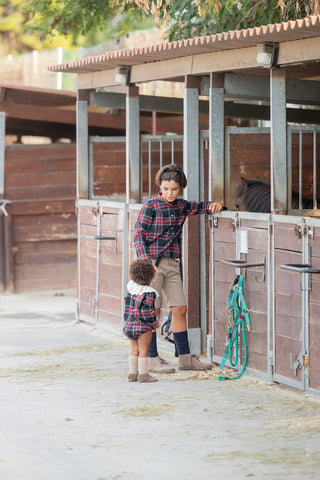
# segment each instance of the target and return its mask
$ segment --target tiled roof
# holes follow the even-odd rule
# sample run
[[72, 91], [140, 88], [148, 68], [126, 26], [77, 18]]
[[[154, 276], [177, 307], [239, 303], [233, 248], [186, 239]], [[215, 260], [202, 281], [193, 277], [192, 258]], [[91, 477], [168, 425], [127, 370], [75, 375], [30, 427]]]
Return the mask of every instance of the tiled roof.
[[260, 43], [273, 42], [285, 42], [307, 38], [320, 37], [320, 15], [308, 17], [303, 19], [240, 30], [237, 30], [211, 35], [170, 42], [165, 42], [158, 44], [137, 48], [109, 51], [102, 55], [92, 56], [49, 67], [51, 71], [58, 72], [85, 73], [104, 70], [109, 70], [121, 66], [129, 66], [158, 61], [167, 60], [194, 55], [212, 52], [242, 48], [253, 46]]

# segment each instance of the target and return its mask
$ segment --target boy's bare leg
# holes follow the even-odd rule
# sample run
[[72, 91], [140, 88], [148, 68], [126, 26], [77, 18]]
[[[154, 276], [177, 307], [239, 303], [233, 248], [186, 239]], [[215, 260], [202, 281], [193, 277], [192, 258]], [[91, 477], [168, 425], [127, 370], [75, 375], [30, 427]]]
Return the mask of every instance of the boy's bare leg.
[[139, 357], [148, 357], [148, 353], [151, 341], [152, 335], [152, 331], [150, 330], [146, 332], [145, 332], [139, 336], [137, 340]]
[[131, 383], [137, 381], [138, 371], [138, 358], [139, 352], [138, 341], [136, 340], [130, 340], [131, 347], [131, 351], [129, 357], [129, 372], [128, 379]]
[[174, 306], [176, 307], [171, 307], [172, 313], [172, 331], [175, 333], [182, 332], [187, 330], [186, 319], [187, 307], [185, 306]]
[[152, 332], [151, 330], [141, 334], [138, 338], [139, 353], [138, 364], [138, 368], [139, 372], [137, 380], [139, 383], [143, 383], [156, 382], [157, 379], [148, 374], [148, 353], [151, 341], [152, 336]]

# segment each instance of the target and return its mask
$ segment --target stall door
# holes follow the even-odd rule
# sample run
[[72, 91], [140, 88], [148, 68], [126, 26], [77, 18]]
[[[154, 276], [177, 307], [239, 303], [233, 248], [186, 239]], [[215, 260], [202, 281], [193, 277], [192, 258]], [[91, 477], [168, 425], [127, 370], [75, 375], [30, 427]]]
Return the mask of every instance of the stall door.
[[301, 390], [305, 390], [307, 371], [306, 367], [307, 349], [307, 332], [306, 328], [307, 322], [308, 274], [304, 272], [308, 264], [307, 236], [306, 229], [301, 219], [297, 220], [292, 217], [287, 217], [274, 222], [275, 285], [274, 308], [274, 381]]

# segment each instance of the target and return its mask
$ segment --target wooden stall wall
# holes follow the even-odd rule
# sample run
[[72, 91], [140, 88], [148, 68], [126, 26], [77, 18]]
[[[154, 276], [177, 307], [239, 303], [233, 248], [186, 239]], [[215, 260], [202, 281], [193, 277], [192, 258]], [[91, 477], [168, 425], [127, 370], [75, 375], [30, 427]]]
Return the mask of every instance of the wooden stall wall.
[[38, 146], [16, 145], [6, 147], [5, 158], [5, 197], [12, 202], [7, 209], [12, 219], [13, 282], [15, 291], [57, 290], [76, 289], [77, 238], [75, 206], [76, 170], [76, 148], [74, 144], [51, 144]]
[[122, 198], [125, 200], [126, 194], [126, 143], [124, 138], [123, 141], [96, 141], [92, 144], [93, 166], [93, 194], [95, 197]]
[[123, 294], [122, 285], [123, 241], [124, 213], [125, 215], [124, 207], [114, 207], [105, 205], [100, 207], [100, 228], [98, 234], [101, 238], [98, 251], [99, 257], [98, 294], [98, 311], [97, 322], [112, 328], [121, 331], [122, 327], [122, 298]]
[[79, 200], [79, 209], [80, 236], [79, 241], [80, 254], [79, 277], [79, 318], [85, 321], [121, 331], [122, 323], [122, 276], [123, 246], [124, 206], [117, 204], [96, 202]]
[[78, 291], [79, 307], [79, 318], [90, 323], [96, 323], [97, 319], [97, 249], [98, 245], [95, 237], [98, 233], [97, 227], [98, 223], [97, 204], [88, 200], [87, 205], [81, 199], [78, 206], [79, 238], [79, 266], [78, 277], [79, 286]]

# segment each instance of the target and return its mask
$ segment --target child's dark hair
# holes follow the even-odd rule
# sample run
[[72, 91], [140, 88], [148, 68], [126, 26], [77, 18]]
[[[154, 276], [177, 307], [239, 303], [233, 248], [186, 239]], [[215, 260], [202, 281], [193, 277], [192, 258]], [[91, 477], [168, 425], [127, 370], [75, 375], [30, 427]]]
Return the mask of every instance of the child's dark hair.
[[155, 275], [155, 269], [151, 261], [146, 259], [136, 259], [130, 266], [129, 273], [132, 280], [136, 283], [140, 285], [149, 285], [153, 279]]
[[179, 184], [181, 189], [184, 189], [187, 185], [187, 180], [185, 175], [182, 169], [179, 165], [174, 164], [170, 164], [161, 168], [157, 173], [155, 178], [155, 182], [158, 187], [160, 187], [162, 181], [168, 181], [172, 180]]

